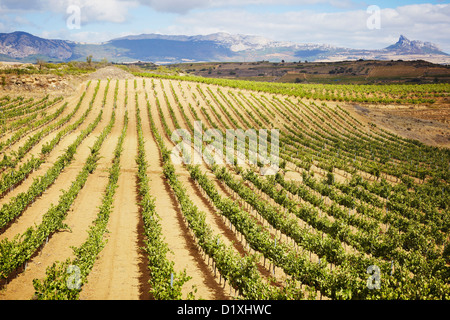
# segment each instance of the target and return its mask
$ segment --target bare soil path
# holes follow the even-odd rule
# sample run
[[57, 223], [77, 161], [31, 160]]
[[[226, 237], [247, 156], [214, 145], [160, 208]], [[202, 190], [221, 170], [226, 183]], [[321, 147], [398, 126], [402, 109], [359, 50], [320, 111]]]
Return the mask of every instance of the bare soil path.
[[[115, 196], [114, 207], [109, 219], [107, 228], [109, 232], [106, 236], [107, 244], [101, 252], [94, 266], [80, 295], [80, 299], [87, 300], [136, 300], [148, 298], [142, 291], [141, 278], [145, 276], [141, 271], [141, 263], [142, 255], [139, 242], [139, 228], [140, 220], [137, 202], [136, 179], [137, 168], [135, 160], [137, 153], [137, 139], [134, 94], [132, 89], [132, 83], [128, 83], [128, 100], [129, 124], [124, 142], [121, 160], [121, 171]], [[120, 86], [118, 100], [118, 109], [124, 109], [124, 92], [125, 80], [120, 80]]]
[[[178, 206], [176, 198], [163, 176], [162, 167], [162, 159], [160, 155], [159, 148], [154, 139], [146, 139], [147, 158], [149, 162], [149, 176], [151, 180], [150, 190], [155, 198], [156, 210], [161, 218], [161, 225], [166, 242], [173, 254], [168, 257], [175, 263], [175, 270], [180, 271], [186, 269], [187, 274], [193, 278], [185, 284], [183, 295], [185, 297], [192, 289], [192, 285], [196, 288], [195, 297], [202, 299], [228, 299], [228, 295], [224, 291], [218, 283], [210, 269], [195, 245], [195, 240], [190, 233], [188, 227], [184, 221], [182, 213]], [[153, 97], [153, 92], [147, 87], [147, 91], [151, 107], [151, 112], [156, 125], [162, 130], [162, 126], [159, 119], [156, 107], [156, 103]], [[145, 136], [152, 135], [149, 123], [147, 108], [145, 107], [143, 126]], [[143, 99], [140, 105], [147, 106]], [[184, 184], [189, 189], [191, 187]]]

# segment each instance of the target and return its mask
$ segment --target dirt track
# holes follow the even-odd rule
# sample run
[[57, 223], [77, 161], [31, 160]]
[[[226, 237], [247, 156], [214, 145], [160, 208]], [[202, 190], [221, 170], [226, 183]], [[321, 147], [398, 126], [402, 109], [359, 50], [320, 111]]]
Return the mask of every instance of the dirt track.
[[[96, 264], [91, 272], [86, 286], [82, 292], [81, 299], [105, 300], [113, 299], [136, 300], [140, 298], [140, 269], [139, 265], [140, 255], [138, 227], [140, 221], [137, 203], [136, 176], [137, 169], [135, 158], [137, 151], [137, 140], [135, 115], [134, 95], [129, 94], [127, 109], [130, 113], [127, 132], [123, 147], [124, 148], [121, 159], [121, 171], [116, 192], [113, 210], [107, 228], [109, 232], [106, 237], [107, 243], [100, 255]], [[124, 81], [120, 81], [121, 88], [118, 100], [119, 119], [124, 117]]]

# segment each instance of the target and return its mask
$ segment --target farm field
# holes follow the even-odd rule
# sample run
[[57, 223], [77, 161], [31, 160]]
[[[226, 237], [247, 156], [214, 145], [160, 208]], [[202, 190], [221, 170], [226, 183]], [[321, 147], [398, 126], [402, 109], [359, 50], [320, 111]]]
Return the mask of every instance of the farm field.
[[[419, 60], [413, 61], [390, 60], [385, 61], [377, 60], [361, 60], [356, 61], [314, 62], [285, 62], [279, 63], [266, 61], [250, 62], [233, 62], [217, 63], [213, 62], [197, 63], [185, 63], [168, 65], [172, 69], [176, 68], [186, 73], [206, 77], [262, 81], [275, 82], [291, 82], [337, 84], [370, 84], [381, 83], [385, 84], [394, 83], [419, 83], [448, 82], [449, 74], [449, 67]], [[140, 66], [150, 69], [157, 69], [155, 65], [141, 63]]]
[[[442, 144], [427, 144], [398, 135], [376, 120], [364, 116], [370, 106], [357, 110], [353, 104], [377, 101], [379, 109], [415, 102], [437, 104], [448, 101], [449, 84], [408, 86], [405, 92], [349, 86], [339, 93], [337, 87], [296, 87], [298, 91], [280, 86], [272, 93], [261, 82], [253, 87], [210, 80], [199, 81], [136, 74], [129, 78], [88, 78], [69, 95], [37, 93], [35, 97], [7, 94], [0, 96], [1, 135], [0, 140], [0, 300], [49, 299], [109, 300], [184, 299], [230, 300], [235, 299], [405, 299], [450, 299], [450, 151], [445, 136], [448, 132], [448, 123], [442, 122]], [[171, 140], [173, 132], [182, 130], [193, 139], [198, 134], [197, 123], [203, 125], [201, 133], [213, 128], [225, 137], [227, 130], [268, 129], [270, 142], [274, 141], [273, 130], [279, 132], [279, 169], [274, 175], [262, 175], [263, 161], [252, 163], [246, 150], [246, 162], [214, 164], [203, 161], [199, 164], [173, 161], [172, 152], [179, 142]], [[201, 157], [212, 143], [205, 139], [200, 145], [185, 144], [192, 158]], [[230, 149], [222, 145], [216, 149], [226, 153]], [[244, 145], [252, 144], [249, 136]]]

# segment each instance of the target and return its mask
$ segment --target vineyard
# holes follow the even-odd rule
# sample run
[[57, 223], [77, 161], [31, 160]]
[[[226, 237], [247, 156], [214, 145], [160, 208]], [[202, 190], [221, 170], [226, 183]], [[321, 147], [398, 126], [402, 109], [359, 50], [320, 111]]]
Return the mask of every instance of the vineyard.
[[[430, 299], [445, 300], [450, 298], [450, 150], [403, 138], [364, 120], [342, 106], [348, 101], [378, 103], [433, 103], [448, 96], [449, 84], [414, 86], [300, 86], [207, 79], [203, 81], [136, 74], [134, 79], [92, 79], [85, 82], [70, 96], [62, 97], [48, 94], [33, 98], [6, 95], [0, 97], [0, 300], [33, 299], [95, 300], [100, 299], [200, 299], [217, 300], [250, 299], [336, 300], [345, 299]], [[268, 162], [250, 160], [251, 136], [240, 138], [245, 148], [241, 153], [234, 152], [231, 161], [193, 163], [192, 158], [205, 156], [214, 144], [216, 152], [228, 153], [231, 146], [194, 138], [199, 134], [196, 124], [200, 124], [200, 135], [213, 128], [225, 137], [227, 130], [267, 130], [270, 149], [275, 152], [273, 129], [279, 132], [279, 167], [272, 175], [261, 174]], [[190, 143], [184, 144], [172, 138], [175, 131], [185, 133]], [[182, 163], [174, 161], [176, 155], [185, 159]], [[239, 154], [249, 160], [239, 161]]]

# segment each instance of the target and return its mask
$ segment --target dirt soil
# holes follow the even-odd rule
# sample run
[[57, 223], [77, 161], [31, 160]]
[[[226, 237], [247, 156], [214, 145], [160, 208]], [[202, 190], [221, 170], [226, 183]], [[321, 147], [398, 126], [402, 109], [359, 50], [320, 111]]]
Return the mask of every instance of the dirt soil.
[[[108, 80], [106, 79], [116, 80], [133, 79], [133, 75], [115, 66], [107, 66], [87, 75], [66, 75], [62, 76], [54, 74], [24, 74], [20, 75], [12, 74], [4, 74], [4, 85], [0, 85], [0, 96], [7, 95], [20, 95], [26, 97], [38, 94], [47, 94], [69, 96], [74, 93], [81, 83], [91, 80]], [[4, 63], [0, 63], [0, 69], [4, 68]]]
[[415, 139], [425, 144], [433, 146], [450, 148], [450, 105], [428, 107], [426, 106], [394, 106], [390, 105], [384, 106], [363, 106], [354, 104], [352, 105], [347, 105], [346, 109], [358, 115], [360, 119], [371, 122], [384, 129], [392, 132], [402, 137], [410, 139]]
[[39, 74], [11, 75], [9, 74], [4, 76], [5, 78], [5, 85], [0, 86], [0, 95], [20, 95], [26, 97], [38, 94], [67, 95], [67, 96], [73, 93], [77, 88], [85, 79], [85, 77], [68, 75], [62, 76], [51, 74]]
[[135, 76], [117, 67], [112, 66], [108, 66], [100, 69], [94, 72], [89, 75], [89, 79], [112, 79], [116, 80], [117, 79], [121, 80], [126, 79], [133, 79], [134, 77]]

